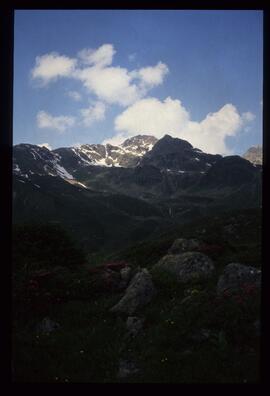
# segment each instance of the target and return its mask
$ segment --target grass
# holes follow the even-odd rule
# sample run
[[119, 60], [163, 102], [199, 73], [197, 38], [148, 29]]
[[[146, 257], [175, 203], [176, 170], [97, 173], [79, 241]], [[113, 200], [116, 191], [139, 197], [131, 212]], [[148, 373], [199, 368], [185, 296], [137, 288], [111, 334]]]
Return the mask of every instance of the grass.
[[[34, 382], [145, 383], [251, 383], [259, 382], [259, 367], [260, 351], [259, 338], [255, 333], [254, 323], [260, 316], [260, 296], [256, 294], [239, 298], [218, 299], [215, 292], [218, 277], [226, 264], [235, 261], [260, 267], [260, 219], [258, 211], [243, 211], [176, 228], [170, 233], [164, 234], [129, 247], [112, 255], [98, 254], [88, 256], [82, 266], [58, 267], [52, 276], [39, 282], [38, 290], [29, 286], [34, 270], [32, 266], [26, 274], [18, 264], [14, 273], [13, 361], [15, 382]], [[136, 314], [145, 319], [142, 333], [134, 338], [126, 338], [126, 318], [110, 313], [110, 309], [122, 297], [122, 292], [105, 288], [99, 275], [91, 273], [89, 269], [111, 260], [126, 260], [133, 266], [149, 267], [157, 292], [153, 300]], [[207, 282], [181, 285], [171, 275], [160, 272], [151, 268], [167, 251], [176, 237], [196, 237], [208, 243], [216, 243], [223, 246], [222, 254], [215, 252], [209, 253], [215, 264], [216, 272], [212, 279]], [[117, 376], [120, 358], [129, 358], [138, 364], [139, 372], [125, 379], [121, 379]], [[60, 328], [49, 334], [37, 334], [36, 326], [45, 316], [60, 324]], [[235, 234], [224, 233], [224, 225], [237, 224]], [[28, 259], [24, 255], [23, 262]]]

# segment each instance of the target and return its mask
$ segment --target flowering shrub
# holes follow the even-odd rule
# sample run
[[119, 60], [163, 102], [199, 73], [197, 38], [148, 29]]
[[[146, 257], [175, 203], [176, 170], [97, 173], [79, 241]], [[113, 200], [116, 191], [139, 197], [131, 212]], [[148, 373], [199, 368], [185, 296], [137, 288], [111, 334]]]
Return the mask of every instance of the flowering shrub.
[[222, 245], [212, 244], [204, 244], [199, 248], [200, 252], [211, 255], [212, 254], [218, 254], [223, 252], [224, 251], [224, 247]]

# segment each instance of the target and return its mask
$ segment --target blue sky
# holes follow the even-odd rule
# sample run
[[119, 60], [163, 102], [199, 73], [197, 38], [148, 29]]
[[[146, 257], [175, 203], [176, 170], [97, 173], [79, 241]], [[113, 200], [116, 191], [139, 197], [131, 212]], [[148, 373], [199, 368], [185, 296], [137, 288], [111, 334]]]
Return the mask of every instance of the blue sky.
[[15, 12], [14, 99], [14, 143], [48, 144], [53, 148], [77, 144], [110, 142], [118, 144], [125, 138], [142, 133], [154, 134], [159, 138], [166, 133], [188, 140], [195, 146], [207, 152], [218, 152], [224, 154], [241, 154], [250, 146], [262, 143], [263, 14], [259, 11], [225, 11], [137, 10], [31, 11], [25, 10]]

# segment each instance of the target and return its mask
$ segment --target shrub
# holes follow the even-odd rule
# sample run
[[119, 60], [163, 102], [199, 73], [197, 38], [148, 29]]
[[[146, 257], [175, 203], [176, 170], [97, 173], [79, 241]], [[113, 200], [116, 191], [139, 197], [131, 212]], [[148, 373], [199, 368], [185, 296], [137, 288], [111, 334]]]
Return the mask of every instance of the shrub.
[[77, 267], [85, 261], [84, 253], [81, 251], [71, 239], [68, 233], [60, 225], [44, 224], [25, 224], [23, 225], [15, 225], [13, 228], [13, 239], [12, 243], [13, 259], [13, 266], [14, 270], [22, 270], [29, 271], [42, 268], [53, 268], [57, 266], [61, 266], [70, 268]]

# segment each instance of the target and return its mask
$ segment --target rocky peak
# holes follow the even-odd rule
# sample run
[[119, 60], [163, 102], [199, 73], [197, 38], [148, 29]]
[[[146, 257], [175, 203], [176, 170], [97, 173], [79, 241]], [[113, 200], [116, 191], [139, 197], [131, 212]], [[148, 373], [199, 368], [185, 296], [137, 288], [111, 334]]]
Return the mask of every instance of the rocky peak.
[[187, 149], [192, 149], [193, 147], [190, 143], [185, 140], [180, 139], [178, 138], [174, 138], [169, 135], [166, 134], [165, 136], [158, 141], [153, 149], [153, 154], [157, 154], [159, 153], [164, 154], [181, 152]]
[[243, 154], [243, 158], [249, 161], [255, 165], [262, 165], [262, 146], [258, 145], [256, 146], [251, 147]]
[[178, 138], [174, 138], [169, 135], [164, 135], [155, 145], [152, 150], [145, 154], [140, 164], [143, 165], [151, 165], [163, 170], [180, 173], [191, 172], [197, 171], [198, 172], [205, 172], [222, 156], [218, 155], [213, 155], [204, 153], [200, 150], [193, 147], [188, 141]]
[[135, 136], [127, 139], [120, 145], [123, 147], [131, 147], [138, 146], [147, 147], [152, 145], [153, 146], [158, 140], [157, 138], [151, 135], [137, 135]]

